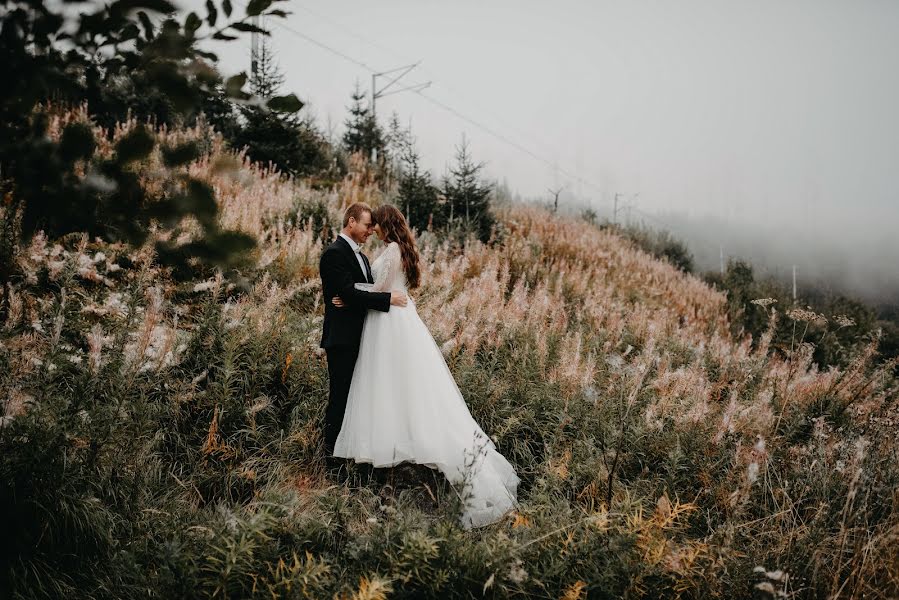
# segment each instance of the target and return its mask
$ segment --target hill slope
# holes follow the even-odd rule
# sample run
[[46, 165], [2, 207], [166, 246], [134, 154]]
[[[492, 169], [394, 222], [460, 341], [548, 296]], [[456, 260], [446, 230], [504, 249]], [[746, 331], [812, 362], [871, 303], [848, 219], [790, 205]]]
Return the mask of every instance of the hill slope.
[[[642, 252], [612, 233], [528, 206], [497, 207], [502, 227], [496, 244], [454, 247], [428, 231], [419, 237], [427, 275], [416, 299], [475, 416], [522, 476], [520, 512], [489, 528], [466, 533], [456, 525], [458, 501], [451, 487], [427, 469], [406, 467], [374, 473], [362, 466], [328, 475], [319, 448], [319, 425], [327, 393], [327, 368], [317, 348], [322, 302], [316, 266], [328, 225], [337, 224], [341, 207], [352, 200], [382, 201], [386, 194], [354, 176], [332, 192], [319, 192], [244, 163], [206, 129], [162, 133], [172, 139], [203, 138], [210, 152], [190, 169], [217, 190], [223, 224], [253, 233], [260, 242], [243, 286], [220, 279], [179, 281], [153, 265], [151, 252], [79, 239], [36, 239], [17, 258], [28, 277], [6, 288], [0, 369], [5, 400], [0, 439], [0, 507], [5, 517], [1, 584], [17, 596], [142, 597], [588, 597], [648, 596], [739, 597], [784, 593], [805, 597], [887, 597], [899, 594], [899, 479], [895, 383], [889, 365], [873, 368], [871, 346], [844, 371], [818, 372], [800, 335], [808, 313], [796, 313], [796, 345], [788, 357], [769, 355], [767, 341], [730, 340], [721, 293]], [[155, 157], [141, 166], [144, 179], [153, 182]]]

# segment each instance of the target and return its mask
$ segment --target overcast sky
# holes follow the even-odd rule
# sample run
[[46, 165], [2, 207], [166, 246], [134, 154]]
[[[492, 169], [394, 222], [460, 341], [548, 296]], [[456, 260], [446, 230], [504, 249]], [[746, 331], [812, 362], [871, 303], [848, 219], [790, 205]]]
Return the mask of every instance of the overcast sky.
[[[894, 233], [899, 214], [899, 3], [891, 0], [628, 1], [412, 0], [330, 0], [326, 2], [294, 0], [280, 4], [294, 13], [285, 21], [271, 20], [272, 43], [288, 82], [285, 87], [307, 101], [323, 126], [330, 120], [340, 134], [355, 81], [370, 91], [371, 72], [297, 35], [305, 35], [379, 71], [422, 61], [406, 82], [434, 81], [425, 94], [546, 160], [541, 161], [413, 93], [396, 94], [378, 100], [378, 113], [386, 118], [393, 110], [414, 129], [425, 164], [438, 176], [442, 174], [464, 132], [476, 159], [486, 161], [489, 175], [503, 180], [524, 196], [546, 195], [547, 188], [563, 185], [602, 212], [610, 208], [614, 193], [637, 194], [636, 206], [658, 216], [662, 210], [727, 219], [731, 224], [765, 225], [805, 238], [830, 237], [851, 227], [857, 241], [899, 263], [899, 244]], [[224, 73], [249, 69], [249, 38], [217, 47]], [[200, 6], [199, 0], [184, 0], [185, 6]]]

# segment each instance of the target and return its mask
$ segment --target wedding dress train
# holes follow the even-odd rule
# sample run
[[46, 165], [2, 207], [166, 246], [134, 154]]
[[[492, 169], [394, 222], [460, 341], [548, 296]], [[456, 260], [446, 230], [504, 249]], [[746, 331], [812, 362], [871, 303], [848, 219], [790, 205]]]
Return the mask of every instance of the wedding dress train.
[[[389, 312], [369, 311], [365, 320], [359, 353], [349, 392], [344, 419], [334, 449], [334, 455], [384, 468], [406, 461], [427, 465], [440, 470], [453, 483], [461, 486], [462, 497], [466, 500], [462, 520], [464, 527], [476, 527], [494, 522], [515, 506], [519, 479], [510, 463], [497, 451], [494, 444], [473, 419], [440, 351], [410, 298], [407, 307], [391, 307]], [[372, 265], [375, 283], [367, 289], [378, 291], [407, 290], [399, 247], [395, 242], [390, 244]]]

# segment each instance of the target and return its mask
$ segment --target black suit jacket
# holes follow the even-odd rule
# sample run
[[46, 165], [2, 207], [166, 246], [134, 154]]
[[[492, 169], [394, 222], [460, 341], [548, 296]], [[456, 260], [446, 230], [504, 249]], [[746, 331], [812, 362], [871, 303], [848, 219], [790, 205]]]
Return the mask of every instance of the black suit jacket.
[[[361, 268], [354, 252], [346, 240], [339, 236], [325, 251], [320, 258], [320, 271], [325, 309], [321, 347], [327, 349], [339, 346], [359, 346], [364, 321], [367, 310], [371, 309], [387, 312], [390, 307], [391, 293], [368, 292], [356, 289], [354, 284], [370, 282], [366, 274]], [[345, 304], [343, 308], [334, 307], [330, 299], [339, 295]]]

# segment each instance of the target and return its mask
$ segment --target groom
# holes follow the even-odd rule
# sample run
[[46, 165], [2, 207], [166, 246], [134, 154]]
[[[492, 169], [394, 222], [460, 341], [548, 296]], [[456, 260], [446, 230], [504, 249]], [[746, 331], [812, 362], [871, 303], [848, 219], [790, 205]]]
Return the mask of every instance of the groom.
[[[325, 413], [324, 432], [325, 448], [328, 456], [332, 455], [335, 443], [342, 424], [351, 381], [359, 349], [363, 325], [367, 310], [372, 309], [387, 312], [391, 306], [406, 306], [407, 298], [403, 292], [390, 292], [376, 293], [359, 290], [354, 287], [354, 283], [374, 283], [368, 259], [360, 250], [373, 231], [371, 207], [363, 203], [354, 203], [346, 209], [343, 219], [343, 229], [336, 239], [324, 252], [320, 260], [320, 271], [325, 309], [322, 338], [320, 345], [326, 352], [329, 376], [329, 398]], [[331, 301], [337, 295], [344, 301], [344, 308], [336, 308]]]

